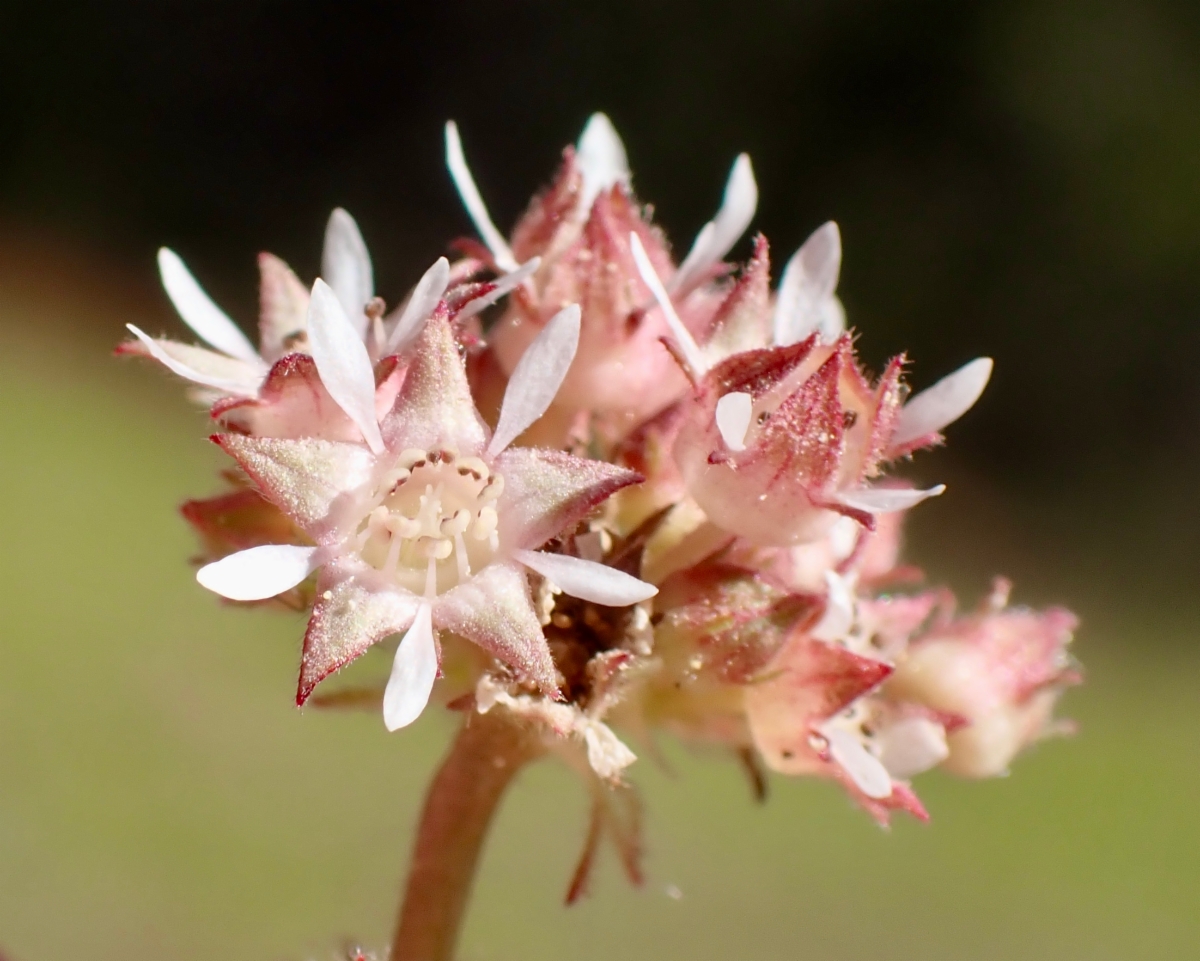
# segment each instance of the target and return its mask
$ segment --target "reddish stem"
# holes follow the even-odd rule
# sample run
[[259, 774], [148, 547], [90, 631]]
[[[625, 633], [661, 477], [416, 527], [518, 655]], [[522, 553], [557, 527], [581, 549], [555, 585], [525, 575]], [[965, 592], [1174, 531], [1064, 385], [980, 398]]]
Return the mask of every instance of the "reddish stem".
[[507, 786], [522, 767], [544, 752], [540, 740], [526, 731], [501, 709], [484, 715], [469, 714], [426, 794], [405, 891], [402, 900], [389, 957], [390, 961], [451, 961], [489, 825]]

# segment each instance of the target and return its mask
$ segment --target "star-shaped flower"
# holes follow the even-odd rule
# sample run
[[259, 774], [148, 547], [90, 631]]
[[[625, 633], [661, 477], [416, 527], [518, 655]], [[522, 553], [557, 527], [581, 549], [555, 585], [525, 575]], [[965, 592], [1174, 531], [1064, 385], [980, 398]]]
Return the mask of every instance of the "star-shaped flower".
[[[714, 525], [755, 544], [784, 546], [809, 542], [826, 535], [841, 515], [850, 516], [871, 528], [875, 514], [903, 510], [945, 490], [941, 485], [924, 491], [866, 486], [886, 461], [941, 440], [939, 431], [966, 411], [980, 395], [992, 371], [990, 359], [975, 360], [905, 404], [900, 380], [903, 358], [894, 358], [876, 383], [870, 382], [858, 365], [850, 335], [831, 323], [823, 334], [837, 266], [814, 266], [806, 256], [811, 239], [788, 267], [773, 318], [769, 313], [769, 269], [765, 240], [757, 240], [755, 256], [719, 312], [705, 350], [677, 316], [671, 296], [635, 234], [629, 237], [634, 258], [671, 326], [670, 346], [696, 388], [677, 418], [674, 458], [688, 491]], [[818, 231], [818, 239], [840, 251], [840, 245]], [[758, 336], [772, 342], [755, 347]], [[804, 340], [789, 342], [807, 330]]]
[[534, 570], [566, 592], [601, 604], [628, 605], [652, 596], [656, 589], [620, 571], [575, 557], [536, 550], [573, 525], [610, 494], [641, 479], [631, 471], [559, 452], [509, 447], [513, 440], [546, 411], [571, 362], [578, 342], [579, 308], [567, 307], [552, 319], [513, 372], [494, 434], [488, 430], [473, 404], [447, 303], [440, 303], [414, 346], [396, 402], [381, 420], [377, 417], [375, 374], [366, 348], [331, 288], [319, 280], [313, 289], [307, 327], [313, 359], [325, 389], [361, 432], [362, 442], [248, 437], [228, 432], [213, 439], [236, 459], [266, 498], [282, 510], [313, 542], [313, 546], [265, 545], [234, 554], [199, 571], [200, 583], [233, 600], [259, 600], [292, 588], [319, 568], [316, 604], [306, 633], [297, 700], [302, 704], [317, 683], [386, 637], [404, 631], [384, 700], [384, 719], [391, 730], [412, 722], [426, 705], [439, 666], [437, 631], [451, 631], [478, 644], [548, 694], [557, 690], [555, 667], [530, 598], [526, 570]]

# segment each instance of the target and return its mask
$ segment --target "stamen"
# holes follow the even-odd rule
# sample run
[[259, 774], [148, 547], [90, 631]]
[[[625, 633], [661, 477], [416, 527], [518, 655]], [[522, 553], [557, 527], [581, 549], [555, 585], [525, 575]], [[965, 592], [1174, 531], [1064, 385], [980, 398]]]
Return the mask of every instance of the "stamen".
[[396, 572], [400, 556], [400, 552], [405, 540], [396, 529], [392, 525], [388, 525], [389, 532], [391, 536], [383, 572], [389, 576], [393, 576]]
[[431, 556], [428, 560], [426, 575], [425, 598], [432, 599], [436, 597], [436, 560]]
[[503, 481], [480, 457], [461, 457], [456, 449], [440, 447], [430, 450], [406, 449], [380, 485], [381, 501], [371, 512], [355, 541], [376, 569], [412, 589], [418, 588], [420, 567], [433, 564], [434, 578], [431, 589], [436, 594], [438, 587], [438, 565], [456, 555], [453, 563], [459, 584], [470, 578], [472, 570], [489, 562], [488, 552], [498, 549], [498, 514], [495, 503], [503, 490]]
[[495, 509], [489, 506], [485, 506], [480, 509], [472, 526], [471, 533], [474, 538], [478, 540], [490, 539], [498, 525], [498, 515]]
[[470, 511], [460, 507], [453, 516], [442, 520], [440, 524], [441, 533], [448, 537], [457, 537], [467, 530], [471, 522], [472, 516]]
[[469, 457], [458, 460], [457, 465], [460, 475], [466, 476], [468, 475], [472, 476], [477, 480], [484, 480], [490, 478], [490, 472], [483, 460], [477, 457]]
[[397, 462], [399, 467], [410, 471], [420, 466], [424, 465], [428, 457], [428, 453], [420, 449], [406, 449], [401, 452]]
[[470, 566], [465, 544], [461, 532], [455, 532], [454, 537], [455, 553], [457, 564], [458, 574], [460, 583], [466, 581], [470, 575]]

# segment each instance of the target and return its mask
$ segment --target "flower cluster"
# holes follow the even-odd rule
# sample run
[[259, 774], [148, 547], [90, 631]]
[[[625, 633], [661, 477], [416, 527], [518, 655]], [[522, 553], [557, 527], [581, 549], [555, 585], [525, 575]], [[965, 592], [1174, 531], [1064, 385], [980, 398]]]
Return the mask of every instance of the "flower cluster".
[[[1020, 750], [1064, 727], [1052, 717], [1058, 693], [1079, 678], [1066, 652], [1075, 622], [1069, 611], [1011, 608], [1003, 581], [976, 613], [960, 615], [948, 590], [912, 590], [921, 575], [898, 561], [904, 513], [945, 488], [918, 489], [886, 472], [897, 461], [943, 440], [942, 431], [976, 403], [993, 365], [981, 357], [910, 398], [901, 356], [874, 378], [860, 365], [837, 291], [842, 245], [836, 224], [822, 225], [788, 261], [772, 290], [768, 241], [759, 235], [740, 269], [723, 261], [754, 217], [758, 194], [749, 158], [736, 158], [719, 209], [680, 262], [633, 192], [624, 146], [607, 118], [597, 113], [506, 239], [488, 215], [453, 122], [446, 126], [447, 167], [481, 238], [457, 241], [458, 260], [438, 259], [393, 312], [375, 294], [371, 261], [353, 218], [339, 209], [328, 221], [321, 278], [307, 288], [281, 260], [263, 253], [259, 348], [208, 298], [174, 252], [159, 253], [163, 283], [181, 317], [211, 349], [150, 337], [137, 328], [119, 351], [149, 356], [189, 382], [216, 424], [212, 439], [235, 461], [228, 492], [183, 507], [209, 555], [198, 582], [232, 602], [282, 601], [309, 612], [296, 699], [302, 705], [327, 678], [377, 644], [395, 645], [390, 676], [367, 696], [393, 730], [415, 721], [432, 697], [464, 712], [499, 712], [541, 735], [588, 779], [597, 807], [573, 893], [581, 892], [597, 839], [607, 829], [636, 877], [636, 823], [623, 773], [636, 756], [617, 731], [642, 742], [657, 730], [728, 747], [762, 783], [763, 770], [833, 779], [882, 823], [897, 809], [925, 818], [911, 779], [935, 766], [972, 778], [1002, 774]], [[319, 702], [362, 701], [361, 691], [317, 696]]]

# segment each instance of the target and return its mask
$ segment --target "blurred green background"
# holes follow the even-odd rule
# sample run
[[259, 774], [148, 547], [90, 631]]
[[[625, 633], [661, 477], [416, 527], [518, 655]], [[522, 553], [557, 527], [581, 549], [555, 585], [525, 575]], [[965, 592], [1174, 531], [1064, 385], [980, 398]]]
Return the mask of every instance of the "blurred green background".
[[1196, 495], [1200, 262], [1200, 5], [1159, 2], [933, 2], [929, 0], [465, 4], [255, 2], [38, 4], [0, 0], [0, 524], [5, 612], [0, 638], [0, 952], [12, 959], [328, 959], [344, 939], [385, 942], [423, 783], [445, 746], [450, 720], [434, 715], [391, 737], [374, 716], [296, 712], [291, 703], [302, 618], [222, 609], [195, 585], [186, 561], [195, 546], [175, 506], [217, 489], [204, 418], [162, 374], [108, 357], [126, 322], [179, 333], [152, 266], [156, 246], [172, 244], [235, 317], [254, 318], [254, 253], [269, 248], [311, 277], [328, 209], [340, 203], [356, 214], [374, 254], [380, 290], [394, 302], [450, 237], [470, 231], [441, 165], [440, 124], [454, 116], [496, 220], [508, 225], [595, 108], [608, 111], [628, 141], [638, 189], [680, 247], [711, 214], [735, 152], [752, 153], [763, 198], [757, 222], [783, 258], [823, 219], [839, 220], [847, 251], [841, 292], [871, 362], [907, 348], [918, 388], [978, 353], [997, 357], [997, 375], [981, 406], [951, 432], [951, 447], [915, 461], [912, 476], [950, 482], [950, 493], [915, 513], [910, 555], [972, 604], [994, 571], [1014, 578], [1019, 601], [1074, 606], [1089, 683], [1065, 700], [1082, 733], [1022, 758], [1010, 779], [976, 784], [927, 775], [917, 784], [934, 820], [880, 832], [829, 784], [774, 781], [768, 805], [757, 808], [734, 764], [667, 745], [671, 772], [643, 760], [633, 772], [647, 799], [648, 885], [630, 892], [607, 857], [591, 900], [567, 911], [560, 902], [587, 817], [583, 793], [564, 770], [544, 764], [518, 782], [492, 839], [464, 941], [464, 959], [902, 960], [1200, 958], [1200, 733]]

